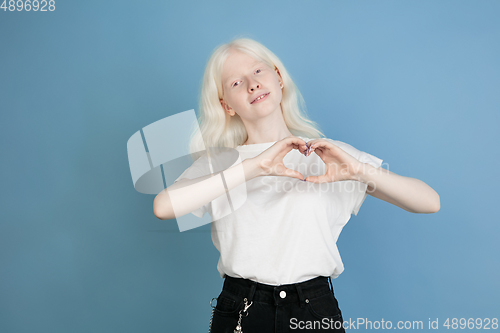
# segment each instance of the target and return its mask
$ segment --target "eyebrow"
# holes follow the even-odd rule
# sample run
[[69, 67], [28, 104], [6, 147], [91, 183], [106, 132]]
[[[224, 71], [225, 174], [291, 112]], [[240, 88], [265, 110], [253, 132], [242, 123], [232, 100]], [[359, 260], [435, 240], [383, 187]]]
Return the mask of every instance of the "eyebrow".
[[[226, 78], [226, 83], [230, 83], [236, 75], [232, 74], [234, 75], [229, 76], [227, 80]], [[255, 61], [255, 62], [251, 64], [250, 68], [252, 68], [261, 63], [261, 61], [257, 61], [259, 60]]]

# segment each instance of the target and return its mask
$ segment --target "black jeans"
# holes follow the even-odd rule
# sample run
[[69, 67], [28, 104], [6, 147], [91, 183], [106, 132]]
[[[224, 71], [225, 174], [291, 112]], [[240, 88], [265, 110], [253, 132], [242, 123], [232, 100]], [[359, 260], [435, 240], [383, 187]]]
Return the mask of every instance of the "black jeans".
[[222, 290], [217, 299], [217, 304], [213, 312], [212, 333], [233, 333], [238, 323], [240, 311], [244, 309], [246, 299], [249, 306], [246, 313], [242, 311], [241, 327], [243, 333], [274, 333], [297, 332], [344, 332], [342, 315], [335, 297], [330, 277], [321, 276], [299, 283], [276, 286], [259, 283], [251, 280], [231, 277], [226, 275]]

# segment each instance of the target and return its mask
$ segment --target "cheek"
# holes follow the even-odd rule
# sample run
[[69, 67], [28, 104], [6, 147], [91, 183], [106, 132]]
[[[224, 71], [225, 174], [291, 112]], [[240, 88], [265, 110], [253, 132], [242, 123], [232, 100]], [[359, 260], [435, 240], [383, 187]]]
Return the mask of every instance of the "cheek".
[[230, 95], [232, 96], [228, 96], [228, 100], [230, 104], [236, 106], [236, 107], [244, 105], [247, 103], [247, 96], [243, 93], [237, 92], [239, 93], [234, 93]]
[[230, 92], [232, 93], [226, 94], [226, 98], [229, 103], [237, 103], [239, 98], [238, 99], [238, 94], [235, 94], [234, 92]]
[[241, 105], [246, 103], [247, 99], [247, 94], [245, 93], [238, 93], [236, 97], [235, 95], [233, 98], [234, 103], [237, 104]]

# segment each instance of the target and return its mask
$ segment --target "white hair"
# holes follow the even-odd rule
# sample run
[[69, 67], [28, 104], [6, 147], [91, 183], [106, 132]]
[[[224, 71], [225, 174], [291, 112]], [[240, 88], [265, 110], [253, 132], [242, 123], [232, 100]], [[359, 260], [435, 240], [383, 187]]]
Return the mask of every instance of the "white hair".
[[203, 78], [199, 108], [200, 114], [198, 121], [200, 130], [192, 133], [189, 148], [194, 161], [199, 155], [195, 152], [204, 151], [203, 147], [227, 147], [234, 148], [242, 144], [249, 138], [245, 126], [238, 114], [230, 116], [219, 103], [222, 98], [222, 81], [221, 76], [224, 63], [231, 50], [240, 51], [259, 61], [263, 62], [273, 69], [277, 68], [282, 77], [283, 85], [281, 107], [285, 124], [290, 132], [296, 136], [302, 136], [310, 138], [326, 137], [319, 129], [318, 125], [307, 117], [305, 103], [301, 94], [279, 58], [262, 44], [252, 39], [246, 38], [238, 38], [215, 48], [207, 63]]

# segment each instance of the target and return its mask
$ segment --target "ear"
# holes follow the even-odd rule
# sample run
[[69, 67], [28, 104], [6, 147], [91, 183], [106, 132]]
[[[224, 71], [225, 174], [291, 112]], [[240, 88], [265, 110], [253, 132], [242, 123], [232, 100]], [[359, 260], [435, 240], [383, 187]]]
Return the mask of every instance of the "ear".
[[283, 81], [280, 73], [278, 68], [275, 66], [275, 70], [279, 77], [281, 81]]
[[[225, 111], [229, 111], [232, 110], [230, 106], [222, 99], [218, 99], [220, 100], [220, 103], [222, 107]], [[231, 113], [228, 114], [232, 115]]]

